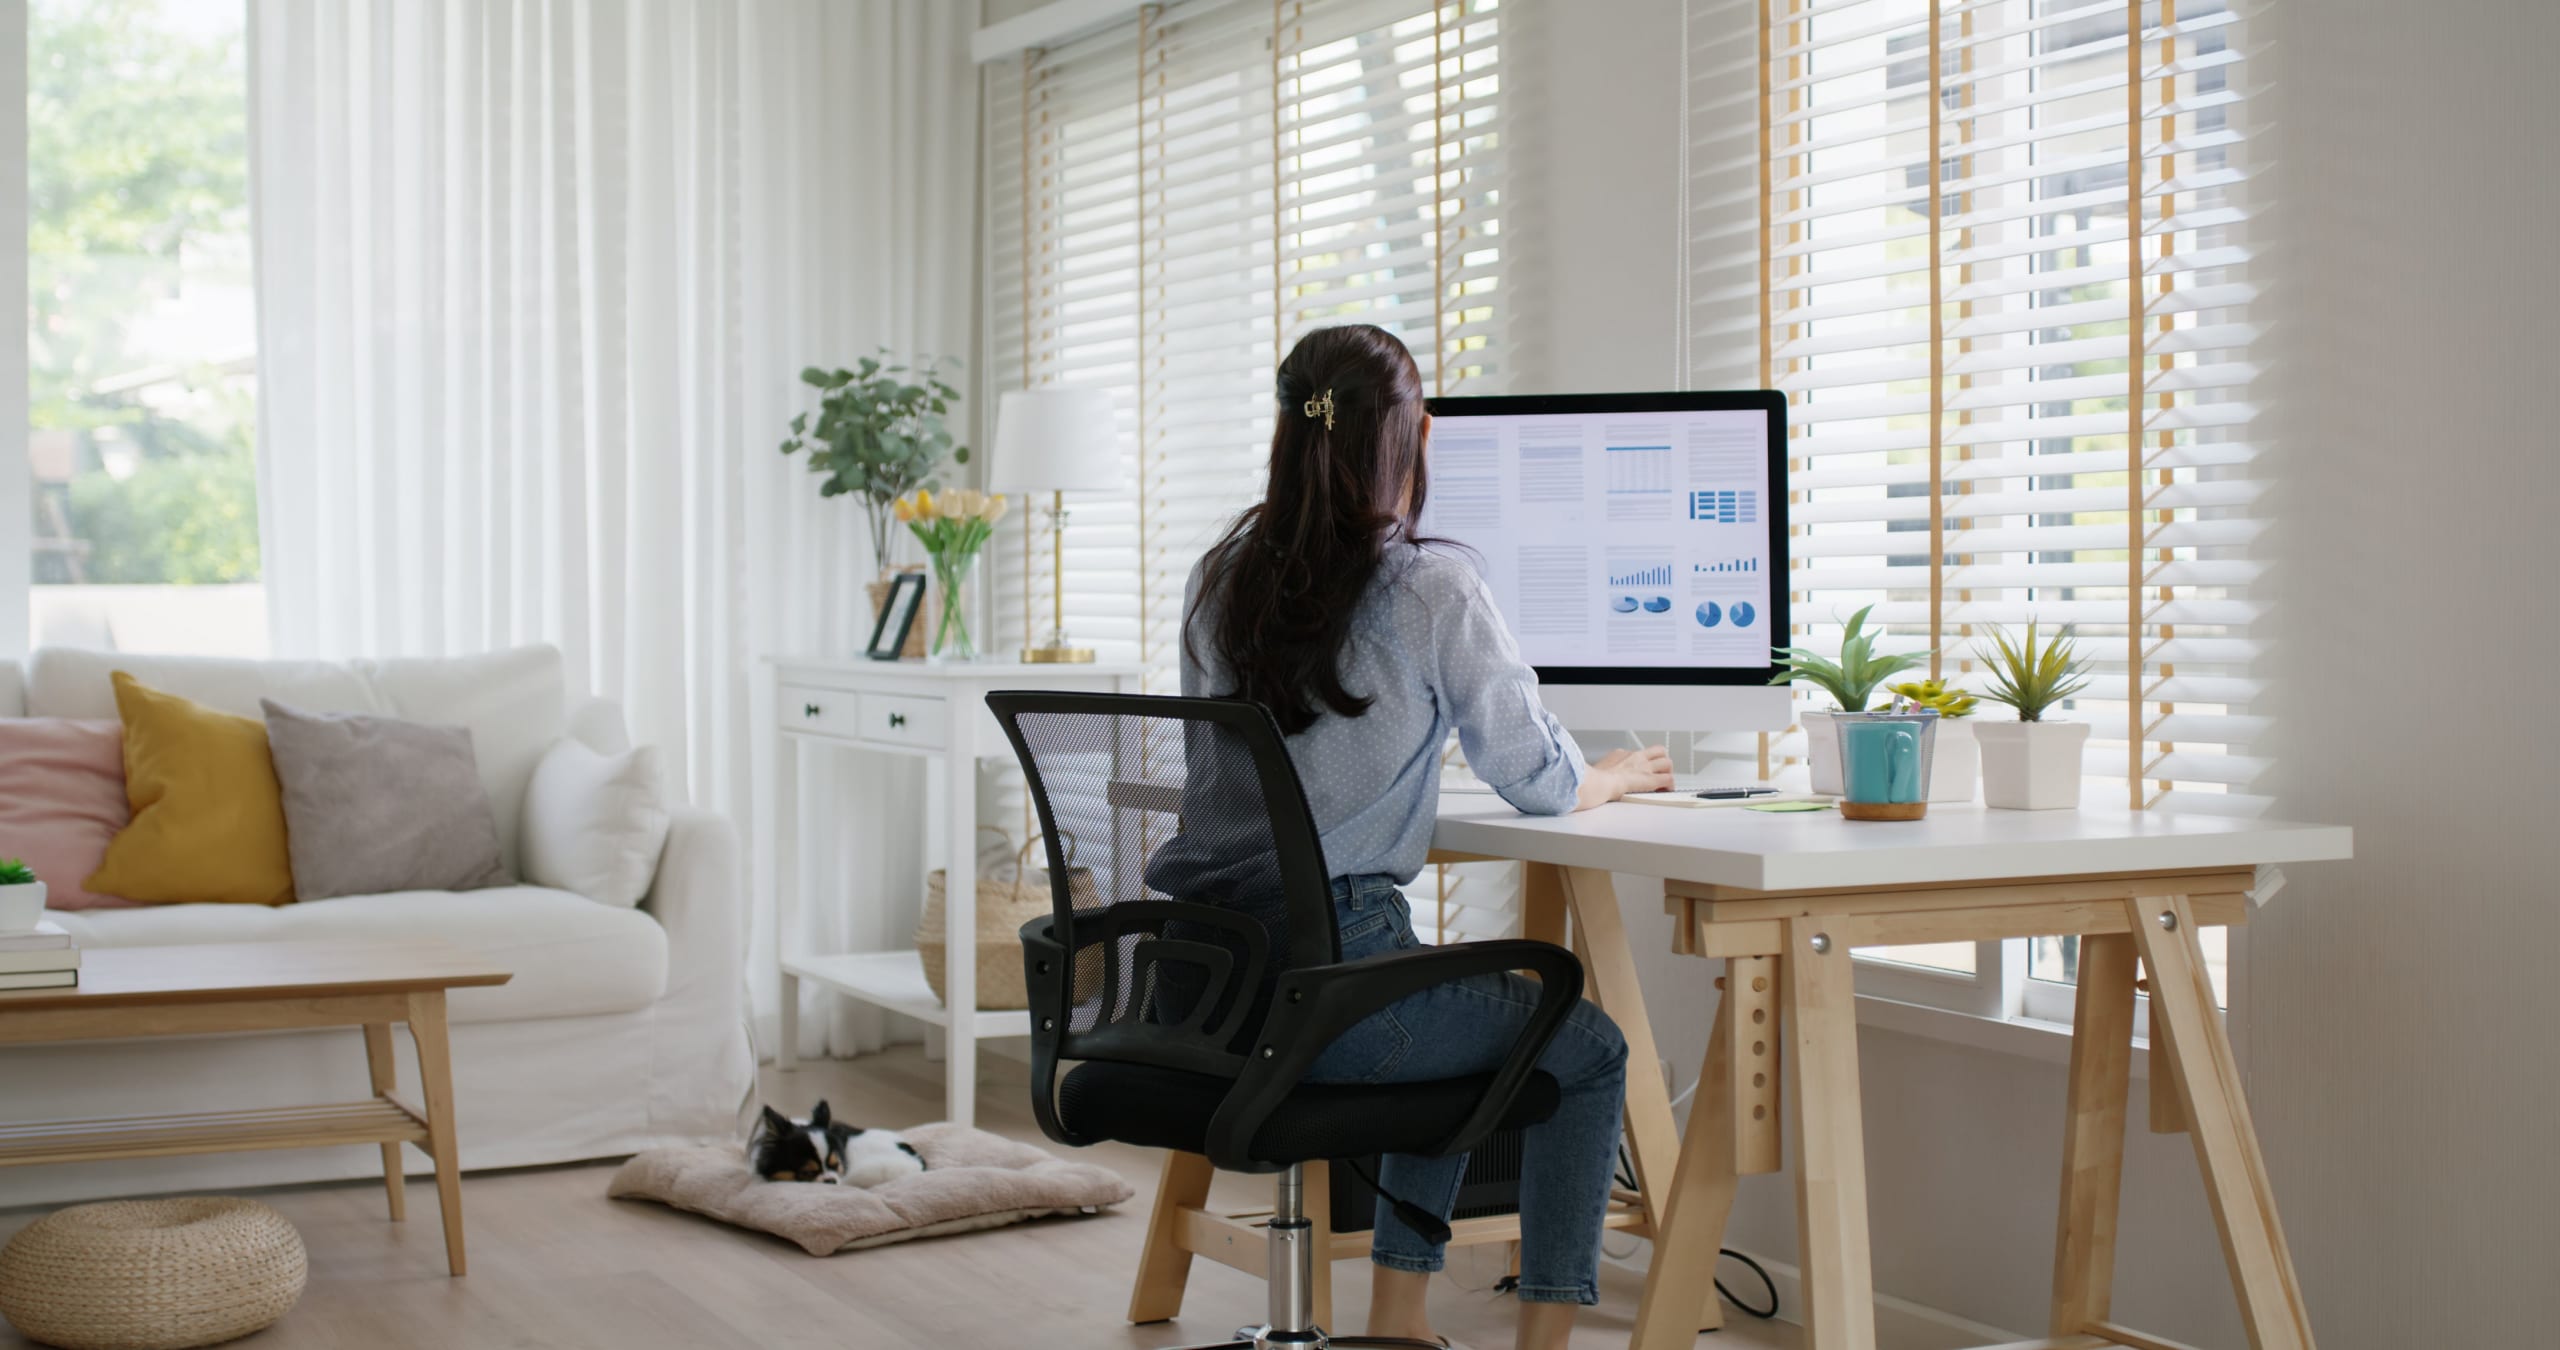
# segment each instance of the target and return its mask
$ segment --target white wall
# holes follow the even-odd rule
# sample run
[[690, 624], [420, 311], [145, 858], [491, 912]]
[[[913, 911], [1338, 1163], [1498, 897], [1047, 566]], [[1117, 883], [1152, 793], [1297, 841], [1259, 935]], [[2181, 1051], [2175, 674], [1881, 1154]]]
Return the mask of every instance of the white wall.
[[[2259, 235], [2283, 530], [2273, 543], [2278, 654], [2262, 672], [2285, 683], [2276, 783], [2283, 814], [2355, 825], [2358, 862], [2304, 870], [2242, 943], [2234, 1029], [2317, 1332], [2327, 1350], [2550, 1344], [2547, 1317], [2528, 1319], [2560, 1250], [2559, 924], [2549, 815], [2560, 798], [2560, 720], [2548, 720], [2536, 675], [2554, 664], [2560, 455], [2545, 407], [2516, 391], [2553, 385], [2549, 315], [2560, 293], [2548, 135], [2560, 125], [2560, 96], [2543, 65], [2560, 44], [2560, 8], [2527, 0], [2446, 0], [2417, 12], [2398, 0], [2269, 1], [2249, 29], [2269, 227]], [[1673, 380], [1679, 6], [1642, 0], [1550, 1], [1531, 41], [1505, 53], [1521, 117], [1525, 329], [1515, 391], [1660, 387]], [[2049, 1283], [2064, 1085], [2059, 1066], [1871, 1029], [1861, 1035], [1878, 1282], [1886, 1292], [2023, 1333], [2041, 1331]], [[1704, 383], [1753, 379], [1751, 4], [1717, 13], [1698, 69], [1694, 152], [1726, 189], [1694, 204], [1690, 284], [1716, 302], [1689, 338]], [[2121, 1321], [2210, 1348], [2243, 1345], [2187, 1140], [2135, 1134], [2128, 1165], [2116, 1307]], [[1712, 1006], [1707, 967], [1639, 944], [1654, 1023], [1684, 1087], [1694, 1073]], [[1746, 1182], [1731, 1239], [1781, 1257], [1793, 1251], [1791, 1182], [1776, 1176]], [[1619, 879], [1632, 930], [1659, 932], [1658, 890]]]
[[[2560, 979], [2560, 916], [2551, 810], [2560, 799], [2560, 730], [2519, 709], [2541, 702], [2531, 674], [2554, 666], [2560, 543], [2548, 515], [2560, 498], [2560, 438], [2552, 430], [2552, 304], [2560, 295], [2550, 138], [2560, 119], [2549, 54], [2560, 49], [2560, 9], [2540, 0], [2329, 0], [2282, 6], [2264, 39], [2273, 58], [2277, 224], [2269, 337], [2283, 463], [2276, 677], [2284, 684], [2276, 788], [2287, 813], [2351, 821], [2358, 828], [2359, 862], [2323, 872], [2271, 911], [2248, 952], [2250, 1087], [2324, 1347], [2553, 1345], [2549, 1292], [2560, 1245]], [[2376, 677], [2400, 695], [2376, 705]]]

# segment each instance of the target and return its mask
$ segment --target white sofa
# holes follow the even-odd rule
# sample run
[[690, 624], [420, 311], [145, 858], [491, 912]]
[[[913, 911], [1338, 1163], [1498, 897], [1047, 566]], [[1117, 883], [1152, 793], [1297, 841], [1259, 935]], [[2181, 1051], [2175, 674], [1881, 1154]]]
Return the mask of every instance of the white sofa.
[[[509, 985], [451, 994], [453, 1053], [462, 1165], [475, 1170], [608, 1157], [664, 1144], [738, 1138], [754, 1083], [742, 983], [748, 894], [736, 830], [712, 812], [677, 807], [653, 885], [639, 909], [613, 908], [567, 892], [520, 885], [467, 893], [411, 892], [278, 906], [178, 905], [52, 914], [88, 948], [306, 938], [432, 939], [482, 952], [515, 972]], [[39, 649], [23, 667], [0, 661], [0, 716], [114, 718], [111, 670], [222, 710], [257, 716], [261, 696], [310, 710], [371, 712], [469, 727], [510, 870], [516, 869], [521, 801], [536, 760], [564, 735], [611, 754], [628, 746], [620, 709], [600, 699], [569, 705], [559, 652], [546, 646], [475, 657], [344, 663], [262, 662]], [[349, 1030], [0, 1047], [0, 1122], [361, 1099], [369, 1089], [360, 1036]], [[205, 1155], [123, 1162], [0, 1169], [0, 1206], [151, 1192], [219, 1189], [380, 1174], [379, 1152], [368, 1147]], [[397, 1034], [404, 1088], [417, 1084], [411, 1041]], [[416, 1150], [406, 1150], [412, 1171], [431, 1170]]]

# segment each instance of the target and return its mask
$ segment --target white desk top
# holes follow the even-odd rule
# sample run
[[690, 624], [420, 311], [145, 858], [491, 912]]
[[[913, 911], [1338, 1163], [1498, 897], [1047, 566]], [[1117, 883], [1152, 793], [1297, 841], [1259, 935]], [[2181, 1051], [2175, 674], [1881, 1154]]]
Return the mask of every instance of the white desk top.
[[2353, 855], [2350, 828], [2089, 806], [2076, 811], [1999, 811], [1976, 804], [1932, 806], [1925, 820], [1910, 822], [1851, 822], [1835, 812], [1766, 813], [1740, 809], [1680, 810], [1623, 802], [1563, 817], [1525, 817], [1495, 796], [1444, 793], [1432, 842], [1435, 848], [1764, 891], [1809, 890], [2129, 872], [2198, 870], [2343, 859]]

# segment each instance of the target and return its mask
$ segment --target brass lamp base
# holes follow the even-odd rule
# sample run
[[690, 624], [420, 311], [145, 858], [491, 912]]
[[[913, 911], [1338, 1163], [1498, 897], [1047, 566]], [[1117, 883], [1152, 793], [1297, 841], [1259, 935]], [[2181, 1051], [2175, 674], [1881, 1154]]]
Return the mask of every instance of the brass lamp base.
[[1093, 663], [1096, 659], [1095, 649], [1052, 645], [1039, 647], [1027, 647], [1020, 650], [1019, 657], [1024, 664], [1068, 664]]

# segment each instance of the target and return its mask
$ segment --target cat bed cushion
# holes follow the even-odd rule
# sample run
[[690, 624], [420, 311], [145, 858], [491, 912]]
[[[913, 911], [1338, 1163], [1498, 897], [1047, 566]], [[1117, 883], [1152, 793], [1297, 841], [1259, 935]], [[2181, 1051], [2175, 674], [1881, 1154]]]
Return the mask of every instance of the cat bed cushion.
[[656, 1149], [638, 1154], [617, 1171], [608, 1188], [613, 1198], [655, 1201], [795, 1242], [814, 1257], [926, 1237], [998, 1227], [1051, 1215], [1095, 1210], [1128, 1200], [1133, 1189], [1115, 1173], [1097, 1165], [1061, 1160], [1036, 1147], [965, 1126], [944, 1123], [918, 1126], [900, 1132], [926, 1162], [925, 1171], [872, 1188], [766, 1181], [752, 1172], [741, 1148], [716, 1146]]

